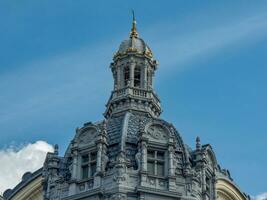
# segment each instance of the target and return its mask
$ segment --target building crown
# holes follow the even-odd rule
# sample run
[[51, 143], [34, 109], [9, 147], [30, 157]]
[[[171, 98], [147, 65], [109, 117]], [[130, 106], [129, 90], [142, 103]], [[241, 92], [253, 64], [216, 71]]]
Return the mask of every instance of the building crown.
[[113, 61], [110, 66], [113, 75], [114, 83], [114, 88], [112, 92], [111, 96], [106, 106], [106, 111], [104, 115], [107, 119], [108, 118], [113, 115], [127, 111], [136, 112], [147, 114], [153, 117], [158, 117], [162, 111], [161, 112], [160, 101], [153, 88], [153, 81], [154, 73], [157, 68], [158, 63], [153, 57], [152, 51], [146, 43], [139, 36], [137, 32], [135, 16], [133, 12], [133, 20], [129, 38], [125, 40], [120, 44], [119, 49], [113, 58]]

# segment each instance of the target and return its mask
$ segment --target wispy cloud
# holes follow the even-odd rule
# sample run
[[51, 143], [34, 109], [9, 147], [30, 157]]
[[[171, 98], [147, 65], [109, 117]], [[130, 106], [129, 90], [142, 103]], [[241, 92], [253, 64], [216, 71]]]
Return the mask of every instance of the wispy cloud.
[[19, 183], [23, 174], [28, 171], [32, 172], [36, 170], [41, 167], [44, 161], [47, 152], [53, 152], [53, 147], [49, 144], [44, 141], [37, 141], [37, 142], [24, 145], [22, 147], [14, 146], [8, 147], [10, 148], [0, 150], [0, 164], [1, 162], [0, 169], [0, 194], [4, 192], [7, 188], [12, 188]]
[[35, 60], [23, 64], [14, 71], [0, 75], [0, 90], [2, 91], [0, 101], [1, 106], [0, 117], [0, 123], [6, 123], [15, 119], [22, 119], [26, 115], [33, 115], [49, 108], [63, 107], [71, 104], [74, 100], [89, 98], [88, 94], [92, 94], [89, 100], [93, 102], [103, 94], [102, 92], [113, 86], [106, 81], [101, 81], [112, 77], [110, 73], [104, 73], [108, 70], [113, 45], [109, 44], [100, 44], [95, 47], [83, 47], [80, 49], [54, 56], [45, 57], [39, 60]]
[[258, 195], [252, 198], [255, 200], [267, 200], [267, 192], [265, 192], [263, 193]]
[[239, 17], [233, 21], [221, 22], [218, 24], [213, 23], [208, 26], [200, 27], [192, 32], [188, 31], [187, 33], [179, 33], [179, 26], [170, 28], [165, 28], [170, 31], [159, 30], [160, 34], [156, 34], [152, 40], [156, 41], [152, 45], [159, 57], [160, 62], [165, 68], [170, 66], [172, 70], [174, 66], [178, 66], [174, 69], [184, 69], [183, 65], [197, 61], [200, 58], [209, 58], [226, 49], [228, 50], [233, 47], [241, 47], [249, 43], [257, 42], [259, 40], [265, 37], [266, 39], [267, 27], [267, 20], [266, 22], [267, 15], [263, 13], [248, 17]]

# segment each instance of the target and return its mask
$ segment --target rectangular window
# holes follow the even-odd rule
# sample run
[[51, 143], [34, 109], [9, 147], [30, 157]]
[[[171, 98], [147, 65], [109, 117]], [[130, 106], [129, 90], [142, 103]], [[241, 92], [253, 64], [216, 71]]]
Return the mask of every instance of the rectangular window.
[[95, 153], [97, 152], [92, 152], [90, 155], [90, 160], [91, 162], [96, 161], [97, 154]]
[[87, 155], [83, 155], [82, 158], [82, 163], [84, 164], [88, 163], [89, 159], [89, 156]]
[[147, 153], [148, 157], [148, 158], [152, 158], [153, 160], [155, 153], [155, 151], [148, 151], [148, 155]]
[[91, 177], [94, 176], [94, 175], [96, 171], [96, 163], [94, 162], [95, 163], [91, 163], [90, 166], [90, 175]]
[[89, 154], [82, 155], [81, 160], [81, 177], [82, 179], [86, 179], [90, 177], [93, 177], [96, 171], [96, 163], [97, 153], [95, 152], [93, 152]]
[[87, 165], [83, 166], [82, 167], [82, 179], [84, 179], [88, 178], [88, 173], [89, 169]]
[[127, 65], [124, 69], [124, 85], [127, 86], [129, 81], [130, 81], [130, 71], [128, 66]]
[[140, 87], [141, 74], [141, 70], [140, 67], [137, 66], [134, 70], [134, 87]]
[[157, 175], [160, 176], [164, 176], [164, 163], [162, 163], [158, 162], [157, 165]]
[[148, 174], [153, 175], [155, 175], [155, 171], [154, 162], [148, 161], [147, 165], [148, 173]]
[[157, 159], [159, 160], [163, 160], [164, 162], [164, 152], [161, 152], [157, 151]]
[[165, 153], [162, 151], [156, 151], [148, 150], [147, 155], [147, 164], [148, 174], [153, 175], [159, 176], [163, 176], [165, 175], [164, 171], [165, 173]]

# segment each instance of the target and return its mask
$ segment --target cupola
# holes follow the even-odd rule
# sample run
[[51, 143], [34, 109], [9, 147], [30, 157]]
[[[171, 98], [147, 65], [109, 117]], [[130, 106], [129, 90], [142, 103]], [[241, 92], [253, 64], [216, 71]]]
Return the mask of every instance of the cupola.
[[118, 50], [113, 57], [113, 61], [110, 66], [113, 74], [114, 84], [114, 88], [112, 92], [111, 96], [106, 106], [107, 108], [105, 114], [106, 119], [112, 115], [121, 113], [126, 111], [139, 112], [150, 115], [153, 117], [158, 117], [162, 111], [161, 112], [160, 101], [153, 88], [153, 79], [155, 71], [157, 68], [158, 63], [153, 57], [152, 51], [142, 38], [139, 37], [136, 26], [137, 24], [133, 13], [133, 18], [132, 27], [130, 33], [129, 38], [123, 41], [120, 45]]

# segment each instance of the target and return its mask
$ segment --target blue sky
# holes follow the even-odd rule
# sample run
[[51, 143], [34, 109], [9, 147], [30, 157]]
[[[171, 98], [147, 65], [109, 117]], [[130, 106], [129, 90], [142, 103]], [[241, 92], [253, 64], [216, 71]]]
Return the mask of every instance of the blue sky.
[[75, 133], [75, 128], [86, 122], [101, 120], [113, 84], [109, 64], [121, 41], [128, 37], [131, 25], [131, 8], [135, 9], [139, 34], [149, 45], [160, 64], [156, 76], [155, 88], [161, 99], [163, 111], [162, 117], [175, 125], [186, 143], [193, 147], [196, 136], [200, 136], [203, 143], [210, 143], [213, 147], [221, 166], [230, 170], [234, 179], [245, 192], [254, 195], [267, 191], [267, 157], [266, 153], [267, 129], [266, 117], [267, 113], [267, 68], [266, 64], [267, 46], [267, 1], [167, 1], [113, 1], [33, 0], [17, 1], [2, 0], [0, 4], [0, 127], [0, 149], [31, 143], [42, 140], [52, 144], [59, 143], [61, 155]]

